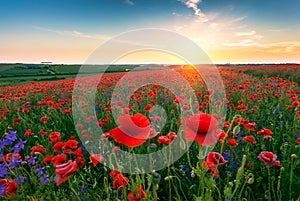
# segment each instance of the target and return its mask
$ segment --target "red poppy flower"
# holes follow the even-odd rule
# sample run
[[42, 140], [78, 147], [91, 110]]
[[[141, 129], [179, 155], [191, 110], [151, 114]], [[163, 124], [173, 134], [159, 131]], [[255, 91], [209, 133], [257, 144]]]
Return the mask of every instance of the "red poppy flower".
[[78, 148], [75, 152], [74, 150], [73, 155], [77, 156], [78, 157], [82, 157], [83, 156], [82, 151], [82, 147]]
[[68, 162], [63, 164], [57, 165], [55, 166], [56, 170], [56, 172], [55, 170], [56, 175], [54, 179], [57, 185], [58, 186], [69, 179], [67, 178], [76, 171], [77, 167], [77, 163], [70, 160]]
[[150, 132], [150, 121], [143, 115], [139, 113], [135, 114], [137, 115], [132, 116], [126, 115], [118, 118], [118, 122], [120, 123], [120, 126], [109, 131], [109, 132], [116, 142], [121, 143], [119, 144], [124, 144], [129, 147], [134, 147], [139, 146], [145, 142], [149, 136]]
[[83, 124], [77, 124], [76, 127], [79, 128], [83, 128]]
[[216, 133], [219, 137], [219, 142], [221, 143], [225, 142], [224, 141], [227, 137], [228, 136], [224, 130], [218, 129], [217, 131], [216, 129]]
[[147, 197], [146, 193], [143, 188], [144, 187], [140, 186], [139, 187], [137, 190], [136, 188], [132, 191], [134, 192], [129, 192], [128, 196], [128, 200], [131, 201], [141, 201], [141, 200], [146, 198]]
[[230, 122], [226, 121], [228, 122], [224, 122], [223, 125], [224, 128], [229, 128], [230, 126]]
[[104, 156], [103, 156], [100, 154], [90, 154], [90, 159], [92, 162], [94, 167], [100, 163], [104, 162], [105, 160]]
[[243, 141], [253, 143], [251, 144], [255, 144], [258, 142], [256, 142], [254, 137], [252, 136], [245, 136], [244, 138], [243, 136]]
[[54, 152], [59, 152], [62, 148], [64, 146], [64, 142], [58, 142], [53, 146]]
[[213, 144], [218, 141], [218, 137], [219, 137], [216, 131], [218, 124], [218, 122], [216, 118], [211, 115], [203, 113], [198, 113], [193, 116], [188, 117], [185, 122], [185, 126], [184, 128], [185, 134], [187, 141], [193, 141], [195, 140], [198, 144], [206, 146], [209, 145]]
[[219, 174], [218, 166], [225, 164], [227, 162], [222, 155], [216, 152], [210, 152], [207, 157], [205, 162], [203, 164], [203, 168], [207, 168], [209, 173], [210, 171], [211, 173], [214, 178], [218, 178], [218, 172]]
[[41, 131], [37, 133], [41, 135], [43, 136], [48, 134], [48, 132], [44, 131], [44, 129], [43, 129], [41, 130], [39, 130]]
[[117, 174], [121, 173], [117, 170], [114, 170], [110, 172], [109, 175], [113, 178], [114, 178], [118, 175]]
[[[16, 195], [16, 191], [18, 187], [18, 186], [15, 180], [9, 181], [11, 180], [5, 179], [1, 179], [0, 181], [0, 185], [3, 185], [4, 186], [6, 190], [5, 191], [6, 196], [10, 198], [12, 198]], [[0, 197], [1, 199], [1, 195]]]
[[158, 138], [158, 142], [161, 144], [165, 144], [168, 145], [172, 143], [177, 137], [176, 133], [175, 132], [171, 132], [165, 136], [161, 136]]
[[228, 144], [233, 147], [237, 146], [238, 144], [235, 139], [228, 139]]
[[126, 186], [129, 181], [130, 180], [126, 177], [120, 172], [116, 170], [115, 170], [111, 172], [110, 171], [110, 176], [113, 177], [114, 181], [113, 182], [113, 188], [118, 188], [123, 189], [125, 186], [126, 188]]
[[72, 153], [74, 152], [70, 149], [76, 149], [77, 147], [78, 141], [74, 140], [67, 140], [69, 141], [65, 142], [63, 148], [65, 153]]
[[46, 124], [50, 117], [48, 116], [44, 116], [40, 118], [40, 121], [45, 124]]
[[255, 131], [256, 127], [256, 123], [254, 122], [248, 122], [244, 124], [243, 124], [246, 129], [251, 131]]
[[257, 132], [257, 134], [261, 135], [262, 134], [266, 136], [269, 136], [273, 134], [273, 132], [271, 130], [267, 129], [263, 129]]
[[214, 164], [218, 166], [221, 165], [225, 164], [227, 162], [221, 154], [216, 152], [211, 152], [207, 155], [206, 162], [210, 164]]
[[52, 155], [48, 155], [50, 156], [47, 156], [43, 159], [42, 163], [46, 165], [50, 163], [51, 161], [52, 163], [53, 156]]
[[77, 163], [79, 169], [83, 168], [84, 165], [86, 161], [85, 159], [81, 157], [77, 157], [74, 161]]
[[300, 144], [300, 137], [296, 140], [297, 144]]
[[35, 134], [30, 130], [32, 129], [28, 129], [24, 134], [25, 137], [33, 136]]
[[60, 141], [61, 137], [59, 132], [51, 132], [49, 136], [51, 144], [53, 144]]
[[152, 106], [149, 104], [147, 104], [145, 108], [145, 112], [151, 112], [152, 110]]
[[261, 161], [263, 161], [267, 168], [269, 168], [275, 165], [278, 166], [280, 166], [280, 162], [276, 160], [277, 158], [277, 157], [274, 153], [266, 151], [262, 152], [261, 152], [258, 157]]
[[65, 163], [66, 157], [66, 155], [65, 154], [62, 154], [58, 155], [52, 158], [52, 163], [53, 161], [54, 166], [62, 164], [64, 161]]
[[33, 146], [31, 149], [31, 154], [35, 154], [35, 152], [40, 152], [41, 153], [46, 152], [46, 148], [45, 148], [41, 146]]

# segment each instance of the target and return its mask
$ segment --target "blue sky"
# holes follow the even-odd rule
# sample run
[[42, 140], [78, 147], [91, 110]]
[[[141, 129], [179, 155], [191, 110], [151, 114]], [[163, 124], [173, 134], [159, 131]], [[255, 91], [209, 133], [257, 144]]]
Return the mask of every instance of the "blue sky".
[[50, 60], [56, 63], [82, 63], [93, 50], [104, 41], [118, 34], [135, 29], [148, 28], [162, 28], [177, 32], [191, 39], [207, 52], [213, 61], [217, 63], [278, 62], [299, 62], [300, 40], [299, 34], [300, 28], [300, 0], [267, 0], [263, 1], [253, 0], [142, 0], [41, 0], [1, 0], [0, 5], [0, 62], [32, 62], [37, 63], [44, 60]]

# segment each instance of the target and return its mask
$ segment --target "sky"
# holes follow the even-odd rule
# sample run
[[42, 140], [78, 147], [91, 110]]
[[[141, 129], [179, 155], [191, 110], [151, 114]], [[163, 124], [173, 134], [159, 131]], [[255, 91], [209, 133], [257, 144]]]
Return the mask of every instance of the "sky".
[[[39, 63], [45, 61], [68, 64], [74, 63], [81, 64], [85, 63], [90, 55], [103, 43], [123, 33], [136, 29], [157, 28], [175, 32], [191, 40], [204, 50], [213, 63], [300, 63], [300, 0], [294, 0], [166, 0], [0, 0], [0, 63]], [[119, 63], [180, 63], [177, 57], [151, 51], [145, 51], [126, 56], [120, 59]]]

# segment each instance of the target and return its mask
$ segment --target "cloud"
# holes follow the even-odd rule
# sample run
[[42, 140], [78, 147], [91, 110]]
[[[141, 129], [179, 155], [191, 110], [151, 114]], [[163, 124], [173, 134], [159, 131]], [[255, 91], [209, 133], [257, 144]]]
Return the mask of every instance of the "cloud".
[[125, 0], [124, 3], [128, 5], [133, 6], [134, 4], [134, 2], [130, 0]]
[[247, 18], [247, 16], [241, 16], [236, 18], [235, 18], [229, 21], [230, 24], [234, 24], [235, 23], [240, 22]]
[[253, 31], [245, 32], [238, 32], [234, 35], [239, 36], [251, 36], [256, 35], [256, 31], [252, 30]]
[[231, 47], [245, 47], [254, 46], [258, 45], [258, 43], [252, 40], [248, 39], [240, 41], [239, 42], [229, 43], [223, 43], [224, 46]]
[[192, 8], [194, 10], [194, 14], [197, 16], [199, 21], [204, 22], [208, 22], [209, 20], [206, 15], [202, 12], [198, 6], [199, 5], [197, 4], [202, 2], [202, 0], [181, 0], [181, 2], [185, 4], [188, 8]]
[[283, 32], [291, 30], [289, 29], [268, 29], [268, 31], [273, 32]]
[[110, 37], [103, 35], [91, 34], [80, 32], [75, 30], [69, 31], [71, 30], [56, 30], [43, 27], [38, 26], [34, 26], [32, 27], [38, 30], [50, 32], [58, 34], [58, 35], [67, 36], [75, 37], [80, 38], [84, 38], [100, 40], [106, 40], [110, 39]]
[[184, 15], [174, 12], [172, 12], [173, 17], [174, 16], [181, 17]]
[[300, 50], [300, 41], [287, 41], [272, 43], [261, 43], [248, 39], [246, 40], [241, 40], [243, 41], [228, 43], [230, 42], [224, 43], [223, 42], [223, 46], [232, 47], [248, 47], [252, 46], [253, 47], [257, 47], [254, 49], [258, 52], [266, 53], [281, 54], [298, 54]]

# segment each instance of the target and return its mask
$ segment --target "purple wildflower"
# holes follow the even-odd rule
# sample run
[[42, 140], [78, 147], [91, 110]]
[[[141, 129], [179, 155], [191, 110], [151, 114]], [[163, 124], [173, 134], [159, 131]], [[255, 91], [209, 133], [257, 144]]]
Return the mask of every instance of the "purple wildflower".
[[18, 153], [23, 149], [24, 149], [24, 147], [27, 141], [26, 140], [24, 141], [21, 140], [13, 146], [10, 150], [11, 152]]
[[3, 141], [2, 139], [2, 143], [5, 147], [6, 146], [13, 144], [13, 141], [12, 141], [8, 139], [4, 139]]
[[38, 168], [35, 170], [38, 175], [41, 176], [45, 173], [44, 172], [45, 167], [42, 167]]
[[3, 140], [0, 140], [0, 151], [4, 149], [5, 147], [4, 142], [3, 144]]
[[18, 167], [18, 164], [22, 162], [22, 159], [18, 159], [18, 157], [13, 157], [15, 158], [12, 158], [10, 163], [8, 165], [9, 168], [14, 168]]
[[40, 180], [39, 182], [44, 184], [49, 183], [50, 183], [50, 180], [49, 175], [43, 175], [43, 176]]
[[6, 175], [10, 173], [7, 171], [7, 169], [6, 165], [7, 164], [4, 163], [0, 164], [0, 177], [2, 177], [2, 178], [6, 176]]
[[12, 141], [13, 143], [17, 138], [16, 131], [14, 131], [10, 130], [8, 134], [5, 135], [5, 139], [8, 140]]
[[26, 177], [27, 176], [20, 176], [16, 179], [16, 183], [19, 184], [23, 183], [25, 181]]
[[38, 157], [31, 155], [33, 156], [29, 156], [31, 157], [26, 161], [30, 164], [33, 165], [35, 165], [36, 161], [34, 160]]
[[6, 189], [5, 185], [0, 185], [0, 196], [3, 196], [5, 193]]

